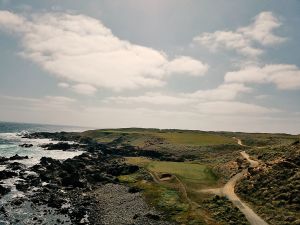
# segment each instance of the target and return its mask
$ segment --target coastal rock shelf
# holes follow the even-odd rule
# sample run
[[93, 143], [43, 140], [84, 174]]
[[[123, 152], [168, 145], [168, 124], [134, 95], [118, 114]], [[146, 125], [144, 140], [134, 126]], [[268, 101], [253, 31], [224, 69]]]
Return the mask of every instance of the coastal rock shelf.
[[[22, 160], [29, 157], [21, 157], [17, 155], [10, 158], [1, 158], [2, 162], [6, 164], [6, 169], [0, 172], [0, 179], [14, 179], [13, 194], [17, 193], [17, 197], [13, 197], [4, 203], [1, 209], [0, 216], [0, 221], [15, 224], [22, 220], [26, 220], [31, 224], [40, 224], [46, 221], [50, 224], [135, 224], [157, 224], [166, 225], [171, 223], [165, 221], [164, 216], [147, 205], [139, 191], [126, 186], [118, 181], [118, 176], [132, 174], [139, 170], [138, 166], [125, 164], [119, 155], [135, 155], [139, 153], [128, 148], [120, 149], [116, 149], [112, 146], [100, 144], [88, 139], [80, 139], [75, 135], [68, 136], [67, 133], [40, 133], [36, 134], [26, 134], [26, 139], [41, 138], [50, 138], [54, 141], [60, 140], [56, 143], [47, 143], [40, 146], [46, 150], [51, 150], [76, 151], [81, 150], [85, 151], [81, 155], [61, 161], [48, 157], [42, 157], [39, 163], [27, 169], [21, 162], [9, 162], [13, 159]], [[0, 186], [0, 194], [5, 198], [11, 190], [11, 189], [4, 186]], [[154, 153], [141, 151], [141, 154], [152, 154]], [[28, 209], [28, 213], [24, 212]], [[28, 145], [22, 147], [26, 148]]]

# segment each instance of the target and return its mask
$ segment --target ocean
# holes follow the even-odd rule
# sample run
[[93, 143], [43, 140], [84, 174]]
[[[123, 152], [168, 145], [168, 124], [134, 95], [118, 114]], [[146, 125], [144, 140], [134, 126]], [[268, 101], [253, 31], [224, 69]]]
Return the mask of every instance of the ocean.
[[[74, 157], [81, 154], [81, 151], [71, 151], [51, 150], [51, 151], [43, 149], [38, 145], [51, 142], [56, 143], [48, 139], [28, 139], [20, 137], [22, 134], [30, 132], [48, 132], [71, 131], [80, 131], [87, 130], [87, 128], [64, 126], [47, 125], [4, 122], [0, 122], [0, 157], [10, 157], [17, 154], [20, 156], [28, 156], [28, 159], [10, 161], [9, 163], [14, 162], [18, 162], [23, 164], [27, 167], [29, 167], [39, 163], [41, 157], [45, 156], [61, 160]], [[30, 219], [34, 217], [41, 218], [47, 223], [44, 224], [54, 224], [57, 219], [68, 224], [68, 218], [56, 213], [54, 213], [46, 218], [40, 215], [25, 202], [19, 210], [14, 210], [10, 211], [10, 202], [18, 198], [29, 198], [16, 189], [15, 185], [20, 179], [16, 177], [14, 178], [0, 180], [0, 185], [11, 188], [11, 192], [1, 197], [0, 198], [0, 208], [5, 207], [6, 212], [10, 216], [4, 215], [0, 210], [0, 225], [9, 224], [31, 224]], [[25, 143], [34, 145], [29, 148], [20, 147], [19, 145]], [[6, 170], [6, 165], [3, 163], [0, 167], [0, 171]], [[44, 206], [44, 210], [52, 210]]]
[[[85, 130], [85, 128], [65, 126], [46, 125], [36, 124], [14, 123], [0, 122], [0, 156], [5, 157], [9, 157], [13, 156], [17, 154], [21, 156], [27, 156], [30, 158], [28, 159], [20, 161], [20, 162], [28, 166], [31, 166], [39, 162], [40, 158], [44, 156], [50, 157], [56, 159], [66, 159], [78, 155], [78, 152], [58, 151], [60, 150], [47, 151], [39, 147], [40, 144], [48, 143], [50, 142], [55, 143], [55, 141], [51, 141], [48, 139], [30, 139], [22, 138], [21, 135], [25, 133], [32, 132], [48, 132], [71, 131], [81, 131]], [[25, 143], [31, 144], [34, 146], [30, 148], [25, 148], [18, 146]], [[6, 167], [0, 165], [0, 170]]]

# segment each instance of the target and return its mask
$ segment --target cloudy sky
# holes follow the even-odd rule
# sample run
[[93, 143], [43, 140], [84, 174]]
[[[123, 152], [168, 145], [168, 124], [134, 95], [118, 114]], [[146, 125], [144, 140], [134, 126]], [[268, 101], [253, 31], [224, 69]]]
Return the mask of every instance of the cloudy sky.
[[77, 125], [103, 128], [112, 127], [147, 127], [216, 130], [300, 133], [300, 0], [279, 1], [259, 0], [202, 0], [63, 0], [0, 0], [0, 120], [9, 121]]

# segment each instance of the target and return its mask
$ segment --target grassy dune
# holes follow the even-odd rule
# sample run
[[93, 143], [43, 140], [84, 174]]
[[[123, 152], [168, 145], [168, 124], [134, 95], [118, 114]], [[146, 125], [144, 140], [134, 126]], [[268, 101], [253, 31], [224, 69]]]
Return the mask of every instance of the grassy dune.
[[112, 142], [122, 137], [121, 143], [130, 144], [138, 146], [143, 146], [149, 144], [149, 142], [154, 144], [163, 144], [190, 145], [207, 146], [211, 145], [228, 144], [235, 144], [235, 142], [232, 138], [216, 134], [204, 132], [196, 131], [167, 130], [149, 129], [138, 129], [134, 128], [130, 129], [108, 129], [88, 131], [82, 133], [82, 135], [91, 137], [101, 142], [105, 143]]
[[201, 186], [205, 187], [217, 185], [218, 178], [208, 166], [196, 163], [184, 162], [174, 162], [156, 161], [140, 157], [129, 157], [125, 159], [127, 163], [141, 166], [145, 168], [151, 172], [158, 174], [167, 173], [175, 175], [184, 183], [188, 186], [193, 185], [193, 187], [201, 188]]
[[186, 132], [167, 132], [163, 133], [159, 133], [156, 135], [164, 139], [173, 144], [181, 144], [194, 145], [207, 146], [211, 145], [228, 144], [235, 144], [234, 140], [231, 138], [219, 135], [206, 133]]
[[[145, 169], [144, 172], [151, 174], [155, 177], [156, 182], [150, 181], [146, 182], [139, 174], [129, 175], [120, 177], [120, 180], [124, 182], [130, 183], [143, 189], [144, 196], [150, 204], [161, 209], [168, 214], [170, 218], [182, 224], [206, 224], [204, 219], [207, 212], [203, 209], [195, 207], [197, 199], [190, 199], [191, 193], [192, 193], [202, 188], [210, 187], [214, 187], [218, 185], [218, 178], [208, 166], [202, 164], [186, 162], [174, 162], [158, 161], [140, 157], [127, 157], [125, 160], [127, 163], [137, 165]], [[161, 174], [169, 174], [173, 176], [169, 179], [163, 181], [159, 178]]]
[[[125, 129], [106, 129], [82, 132], [81, 136], [92, 138], [100, 143], [107, 143], [113, 147], [122, 147], [126, 149], [128, 145], [136, 147], [135, 150], [149, 150], [173, 156], [167, 159], [156, 157], [157, 160], [140, 157], [128, 157], [124, 160], [130, 164], [138, 165], [142, 168], [136, 173], [119, 177], [120, 181], [141, 190], [148, 203], [152, 206], [158, 208], [166, 214], [168, 218], [182, 224], [189, 225], [214, 224], [247, 224], [246, 220], [236, 208], [224, 198], [213, 198], [207, 194], [199, 192], [200, 189], [221, 187], [229, 178], [240, 170], [241, 159], [237, 160], [240, 155], [240, 151], [246, 151], [252, 156], [257, 158], [263, 162], [278, 161], [285, 154], [290, 152], [291, 144], [300, 139], [298, 135], [278, 134], [252, 133], [228, 132], [211, 132], [180, 130], [171, 130], [127, 128]], [[297, 216], [293, 217], [281, 216], [287, 212], [285, 208], [278, 209], [276, 205], [271, 208], [267, 205], [278, 203], [268, 199], [267, 202], [258, 207], [260, 213], [270, 216], [270, 212], [278, 213], [283, 219], [299, 221]], [[247, 201], [258, 204], [255, 196], [268, 194], [260, 192], [263, 188], [252, 189], [253, 183], [249, 184], [245, 181], [244, 186], [249, 188], [250, 196]], [[280, 173], [274, 169], [274, 173], [269, 175], [274, 187], [278, 186], [279, 181], [285, 181], [286, 174]], [[273, 189], [272, 197], [278, 194], [281, 198], [286, 197], [280, 195], [280, 188], [286, 184]], [[233, 137], [240, 138], [245, 146], [240, 146]], [[160, 179], [162, 175], [170, 174], [167, 179]], [[254, 173], [253, 178], [259, 185], [263, 181], [254, 179]], [[276, 174], [283, 175], [279, 180]], [[172, 161], [158, 161], [160, 160], [174, 160]], [[291, 224], [288, 222], [280, 224]], [[269, 184], [264, 184], [267, 188]], [[295, 193], [294, 189], [291, 193]]]

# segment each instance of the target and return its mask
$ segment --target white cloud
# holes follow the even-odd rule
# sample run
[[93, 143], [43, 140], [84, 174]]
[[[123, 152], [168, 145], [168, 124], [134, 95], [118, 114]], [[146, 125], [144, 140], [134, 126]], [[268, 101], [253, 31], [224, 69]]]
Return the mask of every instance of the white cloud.
[[9, 105], [14, 107], [21, 107], [19, 108], [25, 107], [30, 108], [30, 107], [34, 108], [38, 108], [44, 111], [47, 111], [47, 109], [66, 110], [68, 110], [70, 106], [72, 106], [76, 101], [75, 99], [63, 96], [47, 96], [39, 98], [33, 98], [16, 96], [12, 96], [0, 95], [0, 99], [2, 99], [1, 103], [4, 105]]
[[272, 33], [274, 29], [275, 29], [281, 26], [281, 24], [279, 20], [271, 13], [273, 12], [263, 12], [261, 13], [255, 17], [255, 21], [251, 25], [239, 29], [238, 32], [251, 39], [254, 40], [263, 45], [271, 45], [278, 44], [286, 40], [285, 38], [276, 35]]
[[122, 104], [128, 104], [132, 107], [136, 108], [141, 106], [153, 110], [158, 105], [157, 110], [169, 109], [169, 110], [178, 112], [183, 111], [192, 115], [213, 116], [211, 115], [222, 116], [245, 116], [266, 115], [280, 112], [280, 110], [266, 107], [250, 103], [239, 102], [237, 99], [241, 94], [251, 92], [252, 89], [240, 83], [224, 83], [213, 89], [201, 90], [191, 93], [161, 94], [163, 93], [148, 93], [138, 96], [123, 96], [111, 97], [106, 100], [105, 103], [115, 103], [115, 106], [122, 106]]
[[232, 83], [230, 84], [223, 84], [214, 89], [204, 90], [200, 90], [195, 92], [191, 94], [186, 94], [186, 96], [187, 96], [208, 101], [213, 100], [232, 100], [236, 99], [239, 94], [244, 93], [248, 93], [252, 91], [252, 89], [241, 84], [236, 83]]
[[260, 49], [252, 46], [251, 40], [248, 39], [244, 37], [244, 35], [235, 32], [229, 31], [217, 31], [213, 33], [205, 33], [195, 38], [194, 37], [194, 41], [208, 47], [211, 51], [216, 51], [221, 48], [230, 49], [236, 50], [237, 52], [247, 56], [257, 56], [263, 53], [263, 50]]
[[240, 94], [244, 93], [248, 93], [252, 91], [252, 89], [242, 84], [236, 83], [232, 83], [228, 84], [223, 84], [214, 89], [203, 90], [199, 90], [195, 92], [191, 93], [166, 94], [159, 93], [149, 92], [144, 95], [136, 96], [124, 96], [110, 97], [104, 101], [107, 103], [115, 102], [116, 103], [135, 104], [139, 103], [140, 104], [165, 105], [173, 106], [178, 105], [195, 104], [200, 102], [213, 101], [228, 101], [236, 99]]
[[196, 100], [190, 98], [178, 96], [167, 95], [159, 93], [155, 93], [149, 92], [144, 95], [138, 96], [132, 96], [126, 97], [122, 96], [112, 97], [109, 98], [105, 101], [106, 103], [111, 102], [121, 103], [132, 104], [138, 104], [136, 103], [142, 104], [147, 103], [145, 104], [164, 105], [180, 105], [190, 103], [195, 101]]
[[267, 95], [262, 94], [264, 95], [259, 95], [255, 96], [255, 98], [261, 100], [266, 99], [270, 97], [271, 96]]
[[76, 100], [72, 98], [61, 96], [46, 96], [44, 99], [48, 102], [50, 102], [56, 104], [66, 104], [75, 102]]
[[229, 114], [236, 115], [242, 115], [244, 116], [247, 115], [264, 114], [278, 112], [280, 111], [275, 109], [270, 109], [265, 107], [253, 104], [246, 103], [234, 101], [211, 101], [213, 102], [209, 102], [201, 103], [196, 106], [197, 110], [201, 113], [210, 115], [211, 114], [218, 114], [225, 115]]
[[194, 76], [203, 75], [206, 73], [209, 67], [208, 65], [201, 62], [190, 57], [184, 56], [180, 56], [182, 57], [178, 57], [166, 64], [165, 68], [167, 73], [170, 74], [180, 73], [181, 74], [189, 74]]
[[234, 31], [218, 31], [211, 33], [204, 33], [194, 38], [194, 42], [198, 43], [209, 48], [213, 51], [223, 48], [230, 50], [234, 50], [237, 52], [246, 56], [253, 57], [261, 55], [264, 50], [257, 46], [258, 43], [262, 46], [268, 46], [278, 44], [286, 40], [286, 38], [280, 37], [274, 34], [273, 35], [273, 30], [281, 25], [278, 19], [270, 12], [262, 12], [254, 18], [254, 22], [248, 26], [239, 28]]
[[23, 26], [25, 23], [24, 19], [21, 17], [17, 15], [7, 11], [0, 11], [0, 28], [4, 28], [9, 30], [12, 31], [18, 31], [25, 30]]
[[97, 91], [98, 90], [94, 87], [88, 84], [76, 84], [78, 85], [73, 85], [72, 88], [75, 92], [86, 95], [94, 95]]
[[61, 82], [57, 84], [59, 87], [69, 89], [80, 94], [89, 95], [93, 95], [97, 92], [97, 88], [94, 87], [94, 86], [87, 84], [80, 84], [82, 83], [76, 84], [71, 86], [70, 84], [63, 82]]
[[292, 116], [286, 112], [281, 113], [276, 110], [261, 107], [250, 104], [228, 101], [222, 101], [204, 102], [198, 107], [198, 103], [193, 110], [189, 107], [180, 107], [176, 110], [170, 110], [160, 107], [156, 109], [137, 106], [120, 107], [104, 106], [95, 106], [81, 105], [80, 102], [69, 102], [67, 99], [67, 104], [56, 105], [50, 104], [45, 98], [34, 98], [3, 96], [0, 95], [0, 106], [1, 104], [0, 117], [4, 120], [11, 120], [12, 117], [21, 122], [35, 122], [44, 123], [65, 124], [89, 126], [98, 128], [141, 127], [171, 128], [188, 129], [213, 130], [223, 130], [257, 132], [288, 132], [299, 133], [300, 119], [296, 114]]
[[122, 40], [112, 34], [113, 33], [98, 20], [84, 15], [73, 15], [65, 13], [58, 13], [36, 14], [26, 18], [6, 11], [0, 11], [0, 29], [12, 31], [20, 35], [22, 42], [23, 48], [22, 56], [33, 61], [38, 64], [44, 69], [61, 79], [81, 84], [82, 83], [96, 87], [103, 87], [115, 90], [134, 89], [144, 87], [159, 87], [164, 85], [168, 76], [176, 73], [185, 75], [200, 76], [204, 75], [208, 68], [207, 65], [190, 57], [180, 56], [172, 60], [168, 59], [165, 53], [159, 51], [151, 48], [133, 44], [128, 41]]
[[300, 89], [300, 72], [299, 68], [295, 65], [283, 64], [275, 64], [271, 65], [266, 65], [262, 67], [253, 66], [251, 67], [247, 67], [238, 71], [228, 72], [225, 76], [225, 82], [230, 83], [228, 82], [241, 83], [274, 83], [279, 89], [288, 90], [296, 89]]
[[69, 84], [64, 82], [60, 82], [59, 84], [58, 82], [58, 86], [64, 88], [68, 88], [71, 86]]
[[[205, 101], [193, 98], [185, 98], [178, 96], [166, 96], [158, 94], [154, 95], [147, 94], [143, 96], [133, 97], [119, 97], [111, 100], [117, 103], [129, 103], [134, 105], [135, 110], [142, 107], [147, 110], [157, 111], [165, 111], [183, 113], [196, 116], [210, 116], [214, 115], [221, 116], [219, 115], [228, 116], [241, 116], [250, 117], [254, 116], [263, 115], [270, 115], [281, 112], [281, 110], [273, 108], [270, 108], [259, 105], [232, 100], [219, 100]], [[155, 109], [150, 105], [156, 104], [160, 106], [159, 108]], [[174, 107], [168, 110], [168, 106]]]

